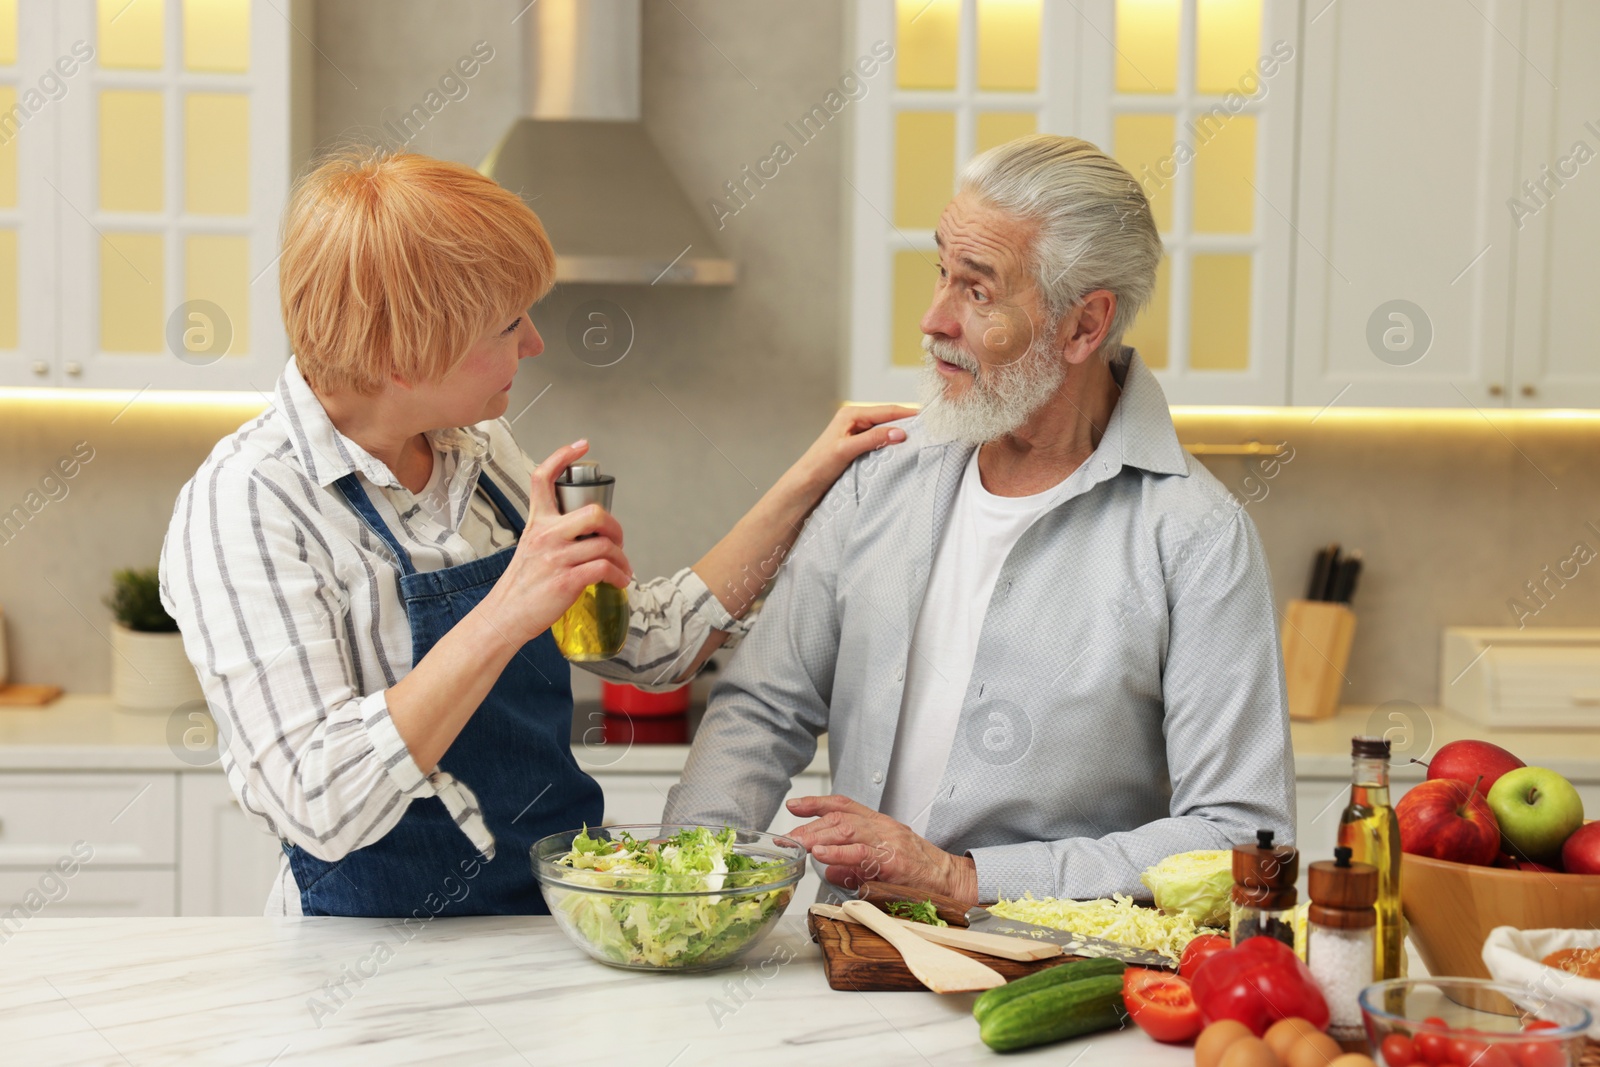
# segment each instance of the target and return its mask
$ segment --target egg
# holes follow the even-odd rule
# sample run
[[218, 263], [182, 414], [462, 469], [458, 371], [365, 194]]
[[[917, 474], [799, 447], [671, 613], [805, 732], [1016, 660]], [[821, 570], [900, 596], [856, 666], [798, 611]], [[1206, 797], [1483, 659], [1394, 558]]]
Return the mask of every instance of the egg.
[[1251, 1035], [1233, 1042], [1227, 1049], [1217, 1067], [1281, 1067], [1280, 1062], [1263, 1040]]
[[1203, 1030], [1195, 1043], [1195, 1067], [1218, 1067], [1229, 1046], [1243, 1038], [1254, 1036], [1249, 1028], [1236, 1020], [1224, 1019], [1212, 1023]]
[[1373, 1059], [1365, 1055], [1357, 1053], [1347, 1053], [1333, 1060], [1329, 1067], [1378, 1067]]
[[1306, 1035], [1319, 1032], [1315, 1026], [1307, 1020], [1297, 1017], [1283, 1018], [1269, 1027], [1263, 1036], [1264, 1040], [1280, 1060], [1287, 1064], [1292, 1051]]
[[1284, 1062], [1287, 1067], [1326, 1067], [1341, 1057], [1343, 1051], [1334, 1040], [1324, 1033], [1313, 1029], [1310, 1033], [1304, 1034], [1291, 1050]]

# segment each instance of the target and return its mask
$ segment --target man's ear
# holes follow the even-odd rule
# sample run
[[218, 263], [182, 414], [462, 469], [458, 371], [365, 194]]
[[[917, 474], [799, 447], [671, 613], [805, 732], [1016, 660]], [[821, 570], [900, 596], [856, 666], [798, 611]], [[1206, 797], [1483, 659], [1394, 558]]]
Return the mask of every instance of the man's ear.
[[1082, 363], [1097, 351], [1105, 339], [1115, 313], [1117, 301], [1116, 295], [1108, 290], [1092, 290], [1063, 317], [1061, 324], [1063, 354], [1068, 363]]

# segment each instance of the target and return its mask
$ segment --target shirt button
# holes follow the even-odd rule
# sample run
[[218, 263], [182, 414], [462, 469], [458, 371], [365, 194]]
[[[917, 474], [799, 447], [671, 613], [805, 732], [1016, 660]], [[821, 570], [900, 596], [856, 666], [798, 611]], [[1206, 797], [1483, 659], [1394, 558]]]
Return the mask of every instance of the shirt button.
[[881, 784], [883, 776], [881, 772], [875, 771], [872, 776], [872, 780], [874, 784]]

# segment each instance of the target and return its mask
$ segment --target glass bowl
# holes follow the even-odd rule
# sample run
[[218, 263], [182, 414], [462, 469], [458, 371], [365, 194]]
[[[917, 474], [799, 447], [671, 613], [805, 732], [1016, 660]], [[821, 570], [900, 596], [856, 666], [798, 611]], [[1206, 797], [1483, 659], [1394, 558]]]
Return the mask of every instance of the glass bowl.
[[[1591, 1023], [1591, 1013], [1578, 1003], [1551, 995], [1543, 990], [1473, 978], [1401, 978], [1367, 985], [1358, 998], [1376, 1061], [1389, 1067], [1411, 1064], [1447, 1063], [1491, 1067], [1570, 1067], [1577, 1064], [1585, 1046], [1585, 1034]], [[1391, 1039], [1390, 1051], [1384, 1048], [1384, 1039]], [[1385, 1052], [1399, 1052], [1391, 1059]], [[1531, 1024], [1544, 1028], [1524, 1029]]]
[[595, 960], [615, 967], [647, 971], [694, 972], [729, 966], [759, 943], [785, 911], [805, 870], [806, 852], [797, 842], [767, 833], [730, 828], [676, 824], [632, 824], [589, 829], [590, 839], [663, 843], [685, 831], [732, 834], [732, 852], [762, 865], [745, 871], [676, 874], [620, 872], [578, 868], [557, 862], [569, 853], [581, 830], [566, 831], [540, 839], [531, 849], [532, 868], [550, 912], [565, 935]]

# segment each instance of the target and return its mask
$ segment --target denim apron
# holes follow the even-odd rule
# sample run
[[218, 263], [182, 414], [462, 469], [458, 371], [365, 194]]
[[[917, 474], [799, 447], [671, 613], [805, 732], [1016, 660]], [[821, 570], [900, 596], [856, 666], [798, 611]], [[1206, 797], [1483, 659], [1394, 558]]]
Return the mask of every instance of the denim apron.
[[[601, 786], [578, 766], [569, 748], [573, 708], [567, 663], [548, 631], [521, 647], [438, 763], [473, 791], [495, 842], [494, 859], [485, 861], [436, 796], [413, 798], [399, 823], [381, 839], [331, 863], [285, 843], [304, 914], [391, 917], [485, 914], [549, 914], [532, 872], [530, 846], [545, 835], [601, 822], [603, 805]], [[429, 572], [418, 572], [352, 472], [334, 483], [362, 521], [394, 551], [400, 566], [400, 591], [410, 625], [414, 664], [481, 601], [510, 564], [516, 545], [484, 558]], [[477, 482], [519, 540], [525, 527], [513, 505], [483, 472]]]

